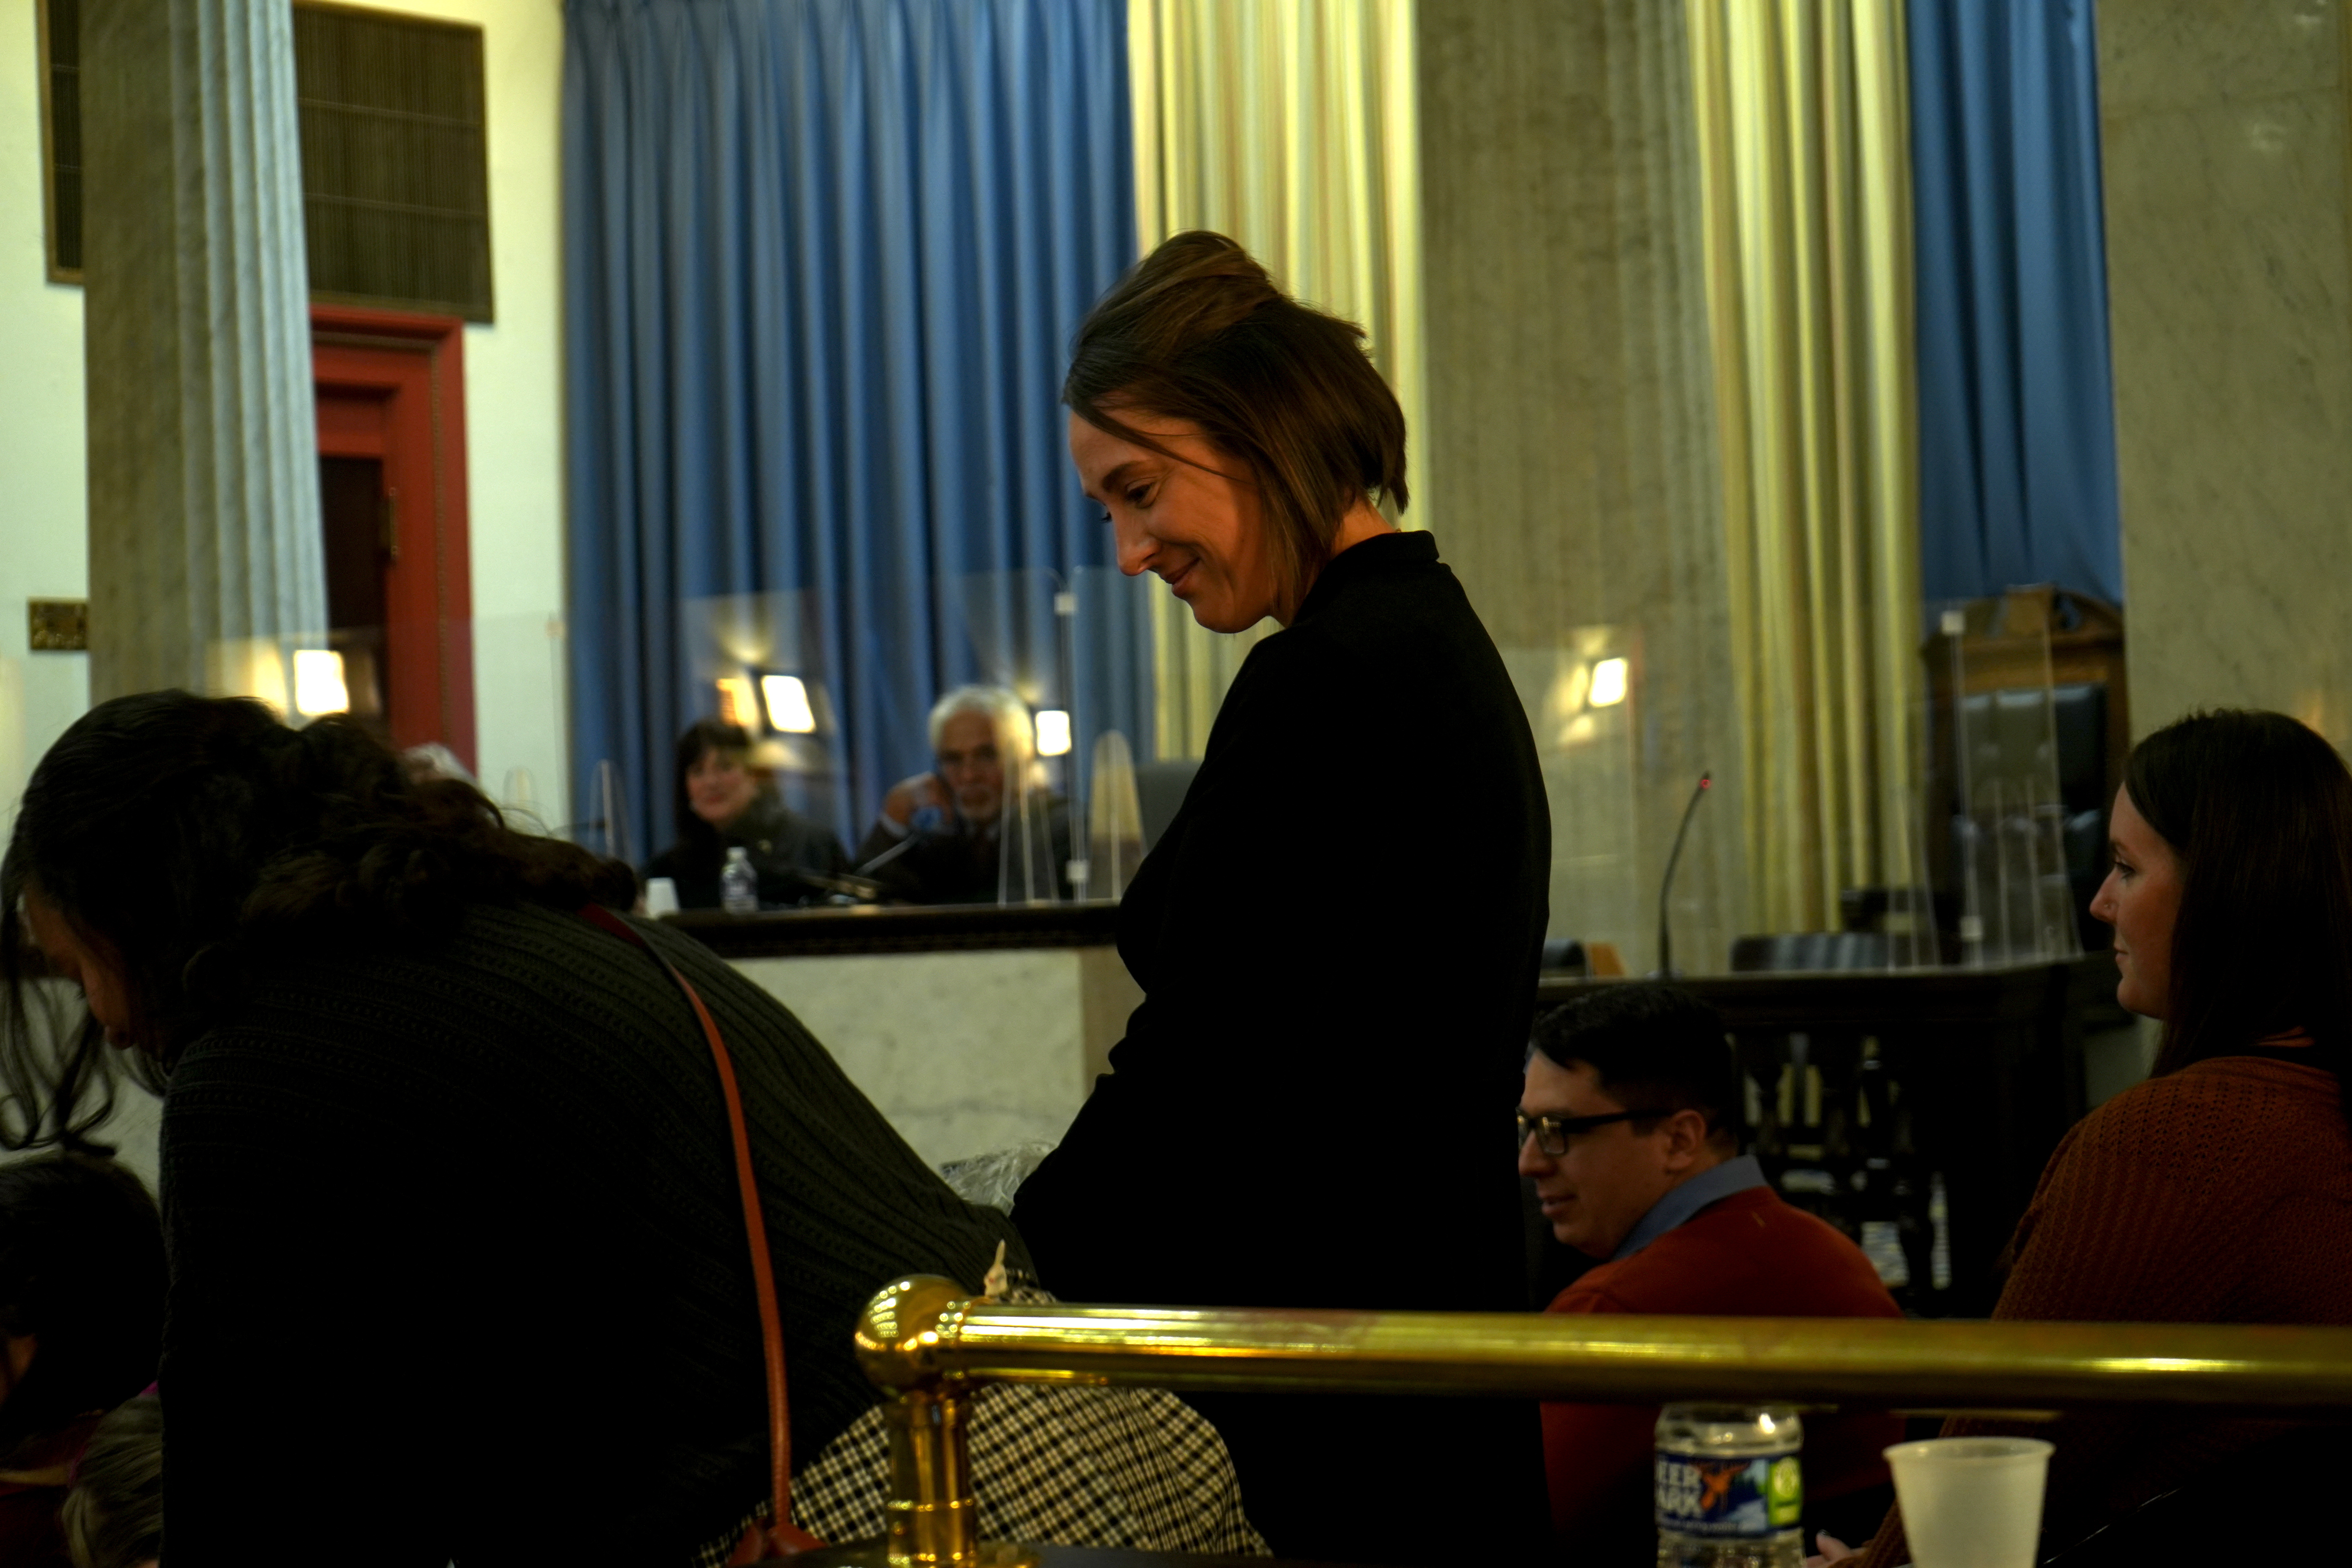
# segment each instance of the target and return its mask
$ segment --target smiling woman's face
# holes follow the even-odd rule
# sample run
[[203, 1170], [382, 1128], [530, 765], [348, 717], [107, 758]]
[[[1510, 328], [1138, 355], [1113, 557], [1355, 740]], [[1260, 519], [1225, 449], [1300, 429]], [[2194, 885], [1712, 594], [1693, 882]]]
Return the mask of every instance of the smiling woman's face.
[[686, 779], [689, 804], [696, 816], [722, 831], [742, 815], [758, 796], [760, 781], [740, 758], [729, 752], [715, 748], [705, 751], [689, 769]]
[[1114, 531], [1119, 568], [1130, 577], [1149, 571], [1161, 577], [1203, 627], [1217, 632], [1242, 632], [1269, 616], [1285, 622], [1295, 606], [1286, 604], [1276, 563], [1265, 537], [1258, 491], [1240, 462], [1213, 446], [1192, 422], [1137, 413], [1135, 427], [1170, 448], [1174, 458], [1104, 431], [1074, 413], [1069, 416], [1069, 446], [1086, 493], [1104, 507]]
[[27, 890], [22, 907], [34, 941], [52, 973], [81, 986], [91, 1016], [105, 1031], [109, 1043], [128, 1049], [133, 1043], [128, 985], [118, 956], [82, 938], [67, 919], [36, 890]]

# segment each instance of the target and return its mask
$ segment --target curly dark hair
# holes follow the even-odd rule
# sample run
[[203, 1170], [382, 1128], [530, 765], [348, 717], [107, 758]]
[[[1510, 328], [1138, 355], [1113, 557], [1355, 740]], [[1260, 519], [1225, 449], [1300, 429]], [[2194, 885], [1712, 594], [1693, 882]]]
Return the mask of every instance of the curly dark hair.
[[566, 842], [515, 832], [478, 788], [457, 779], [412, 780], [391, 752], [355, 723], [331, 717], [292, 730], [260, 702], [164, 690], [118, 698], [97, 706], [57, 741], [28, 781], [0, 877], [0, 1145], [82, 1147], [111, 1105], [115, 1068], [94, 1025], [62, 1033], [37, 1027], [36, 972], [20, 902], [34, 892], [89, 944], [119, 959], [137, 1033], [157, 1061], [131, 1068], [149, 1081], [235, 1000], [247, 952], [282, 956], [324, 940], [431, 945], [471, 903], [630, 906], [637, 892], [633, 870]]

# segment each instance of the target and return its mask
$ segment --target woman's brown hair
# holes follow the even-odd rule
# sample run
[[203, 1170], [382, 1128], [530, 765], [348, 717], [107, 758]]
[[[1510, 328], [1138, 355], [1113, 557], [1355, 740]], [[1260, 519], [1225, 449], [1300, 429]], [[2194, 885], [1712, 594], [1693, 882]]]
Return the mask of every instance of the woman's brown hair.
[[1289, 299], [1240, 245], [1221, 234], [1192, 230], [1168, 238], [1097, 302], [1078, 331], [1062, 399], [1080, 418], [1125, 441], [1186, 461], [1130, 422], [1138, 413], [1190, 421], [1219, 449], [1242, 460], [1257, 489], [1287, 600], [1293, 605], [1327, 559], [1341, 519], [1360, 500], [1402, 510], [1408, 503], [1405, 424], [1398, 401], [1363, 351], [1361, 328]]
[[2304, 1027], [2314, 1039], [2315, 1061], [2342, 1074], [2352, 1062], [2352, 773], [2327, 741], [2288, 716], [2268, 711], [2221, 710], [2190, 715], [2142, 740], [2127, 760], [2125, 786], [2134, 806], [2179, 858], [2183, 890], [2171, 943], [2168, 1014], [2156, 1069], [2160, 1073], [2243, 1049], [2267, 1036]]

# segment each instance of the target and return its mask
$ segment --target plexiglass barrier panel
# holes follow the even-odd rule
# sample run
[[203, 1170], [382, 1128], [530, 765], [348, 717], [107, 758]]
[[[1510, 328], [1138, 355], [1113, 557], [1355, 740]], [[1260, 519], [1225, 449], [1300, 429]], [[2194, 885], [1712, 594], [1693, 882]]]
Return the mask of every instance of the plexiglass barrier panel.
[[1502, 649], [1502, 656], [1528, 715], [1549, 796], [1553, 837], [1549, 937], [1591, 943], [1604, 942], [1627, 953], [1642, 941], [1644, 910], [1636, 861], [1635, 806], [1636, 664], [1633, 637], [1627, 627], [1591, 626], [1567, 630], [1551, 647]]
[[[713, 719], [740, 726], [753, 742], [755, 761], [783, 806], [852, 843], [859, 826], [849, 778], [849, 750], [841, 710], [839, 664], [816, 595], [808, 591], [717, 596], [682, 601], [677, 607], [677, 630], [686, 689], [673, 725], [680, 732], [696, 720]], [[656, 825], [647, 854], [679, 833], [673, 780], [649, 780], [646, 816]]]
[[2072, 958], [2081, 952], [2066, 855], [2066, 814], [2060, 791], [2048, 625], [2031, 599], [1976, 600], [1941, 609], [1937, 621], [1951, 661], [1948, 694], [1958, 806], [1951, 822], [1951, 862], [1960, 900], [1958, 932], [1964, 963], [1989, 964]]
[[565, 623], [559, 614], [546, 611], [451, 622], [338, 626], [306, 637], [221, 643], [207, 651], [207, 693], [257, 697], [295, 724], [331, 713], [344, 715], [395, 751], [413, 753], [416, 765], [474, 782], [497, 804], [515, 810], [525, 824], [561, 834], [573, 826], [575, 796], [584, 799], [590, 780], [572, 782], [568, 756]]
[[1088, 779], [1087, 841], [1084, 877], [1073, 874], [1073, 882], [1083, 886], [1086, 897], [1099, 900], [1119, 900], [1134, 876], [1144, 852], [1140, 803], [1132, 751], [1127, 736], [1117, 731], [1107, 731], [1096, 740]]
[[[956, 688], [983, 687], [1025, 714], [1026, 739], [1007, 726], [999, 901], [1023, 903], [1092, 896], [1093, 765], [1107, 737], [1120, 737], [1125, 790], [1132, 795], [1132, 738], [1150, 733], [1151, 697], [1147, 584], [1109, 570], [1089, 568], [1065, 574], [1043, 571], [980, 573], [945, 581], [940, 591], [942, 648]], [[1124, 889], [1115, 852], [1103, 875]]]

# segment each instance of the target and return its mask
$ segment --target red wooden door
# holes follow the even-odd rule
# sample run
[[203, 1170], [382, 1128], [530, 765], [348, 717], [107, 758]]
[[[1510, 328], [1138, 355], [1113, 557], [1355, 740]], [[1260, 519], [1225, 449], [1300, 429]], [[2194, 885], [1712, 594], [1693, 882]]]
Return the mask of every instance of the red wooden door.
[[[377, 658], [385, 728], [398, 748], [438, 741], [471, 768], [477, 766], [467, 530], [462, 321], [330, 306], [313, 306], [311, 326], [320, 459], [381, 464], [381, 636], [373, 643], [346, 627], [337, 640]], [[356, 572], [348, 540], [330, 536], [330, 571]], [[329, 489], [349, 489], [357, 471], [347, 466]], [[355, 712], [365, 700], [354, 690]]]

